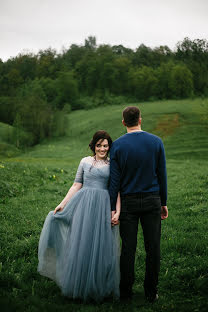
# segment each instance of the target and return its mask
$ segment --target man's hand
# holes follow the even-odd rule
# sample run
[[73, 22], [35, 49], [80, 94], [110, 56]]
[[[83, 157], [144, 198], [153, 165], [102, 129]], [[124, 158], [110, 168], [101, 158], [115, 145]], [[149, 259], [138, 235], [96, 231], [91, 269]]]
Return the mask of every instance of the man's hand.
[[161, 206], [161, 219], [163, 220], [168, 218], [168, 210], [167, 206]]
[[116, 217], [116, 211], [111, 211], [111, 224], [112, 226], [120, 224], [119, 223], [119, 222], [117, 218]]

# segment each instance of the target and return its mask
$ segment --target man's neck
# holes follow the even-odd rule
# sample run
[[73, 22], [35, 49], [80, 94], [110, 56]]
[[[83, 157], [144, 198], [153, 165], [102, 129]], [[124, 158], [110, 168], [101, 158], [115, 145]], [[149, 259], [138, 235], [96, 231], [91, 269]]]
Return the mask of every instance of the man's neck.
[[127, 133], [136, 132], [142, 131], [141, 128], [142, 127], [138, 125], [138, 126], [131, 127], [127, 127]]

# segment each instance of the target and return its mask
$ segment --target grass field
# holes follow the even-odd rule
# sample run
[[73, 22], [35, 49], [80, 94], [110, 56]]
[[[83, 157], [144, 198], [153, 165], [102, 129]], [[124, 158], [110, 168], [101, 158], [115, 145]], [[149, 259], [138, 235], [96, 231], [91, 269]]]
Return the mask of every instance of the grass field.
[[[161, 268], [159, 288], [159, 301], [154, 304], [150, 304], [145, 301], [143, 293], [144, 263], [145, 256], [141, 228], [139, 229], [136, 262], [136, 280], [134, 288], [135, 294], [132, 303], [105, 302], [101, 304], [88, 304], [76, 303], [62, 296], [60, 291], [54, 282], [37, 274], [37, 251], [39, 236], [47, 213], [55, 208], [65, 195], [73, 181], [79, 161], [82, 157], [90, 154], [88, 145], [93, 133], [99, 129], [106, 129], [114, 139], [123, 134], [125, 130], [121, 123], [121, 113], [125, 105], [107, 107], [84, 111], [75, 111], [68, 116], [69, 124], [69, 131], [68, 136], [54, 140], [47, 141], [21, 154], [11, 147], [6, 145], [1, 137], [4, 125], [0, 124], [0, 144], [5, 150], [1, 153], [0, 166], [0, 212], [1, 216], [0, 231], [0, 311], [76, 311], [90, 312], [115, 311], [139, 311], [143, 312], [164, 311], [170, 312], [185, 311], [208, 311], [208, 242], [207, 219], [208, 197], [207, 193], [208, 183], [208, 99], [196, 99], [195, 100], [169, 101], [142, 103], [138, 104], [142, 111], [143, 129], [162, 137], [166, 149], [168, 178], [168, 196], [169, 218], [162, 223], [161, 257]], [[8, 146], [10, 153], [6, 151]]]

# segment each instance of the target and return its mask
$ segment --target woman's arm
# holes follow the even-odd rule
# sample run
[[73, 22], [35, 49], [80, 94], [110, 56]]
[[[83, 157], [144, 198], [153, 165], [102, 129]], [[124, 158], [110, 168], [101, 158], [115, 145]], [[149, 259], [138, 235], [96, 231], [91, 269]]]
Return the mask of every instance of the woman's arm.
[[82, 188], [83, 182], [83, 178], [84, 172], [83, 165], [84, 157], [80, 162], [76, 175], [73, 185], [72, 185], [67, 194], [60, 204], [55, 208], [54, 213], [54, 214], [58, 211], [62, 211], [64, 208], [67, 202], [71, 199], [74, 194]]
[[112, 218], [112, 222], [110, 222], [114, 225], [116, 225], [120, 222], [119, 221], [118, 222], [120, 214], [121, 206], [120, 193], [118, 193], [116, 205], [116, 211]]
[[59, 205], [55, 208], [54, 213], [55, 215], [57, 211], [62, 211], [67, 203], [77, 191], [79, 191], [82, 187], [82, 183], [76, 182], [75, 181], [69, 190], [65, 197]]

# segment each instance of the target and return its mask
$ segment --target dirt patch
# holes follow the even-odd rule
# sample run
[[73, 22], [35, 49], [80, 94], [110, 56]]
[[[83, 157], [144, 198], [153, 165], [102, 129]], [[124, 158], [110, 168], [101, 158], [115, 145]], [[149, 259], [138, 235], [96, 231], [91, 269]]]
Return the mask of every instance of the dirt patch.
[[159, 136], [164, 138], [165, 137], [172, 135], [179, 126], [179, 114], [177, 113], [173, 114], [166, 114], [162, 116], [158, 122], [155, 128], [152, 132], [153, 133]]

